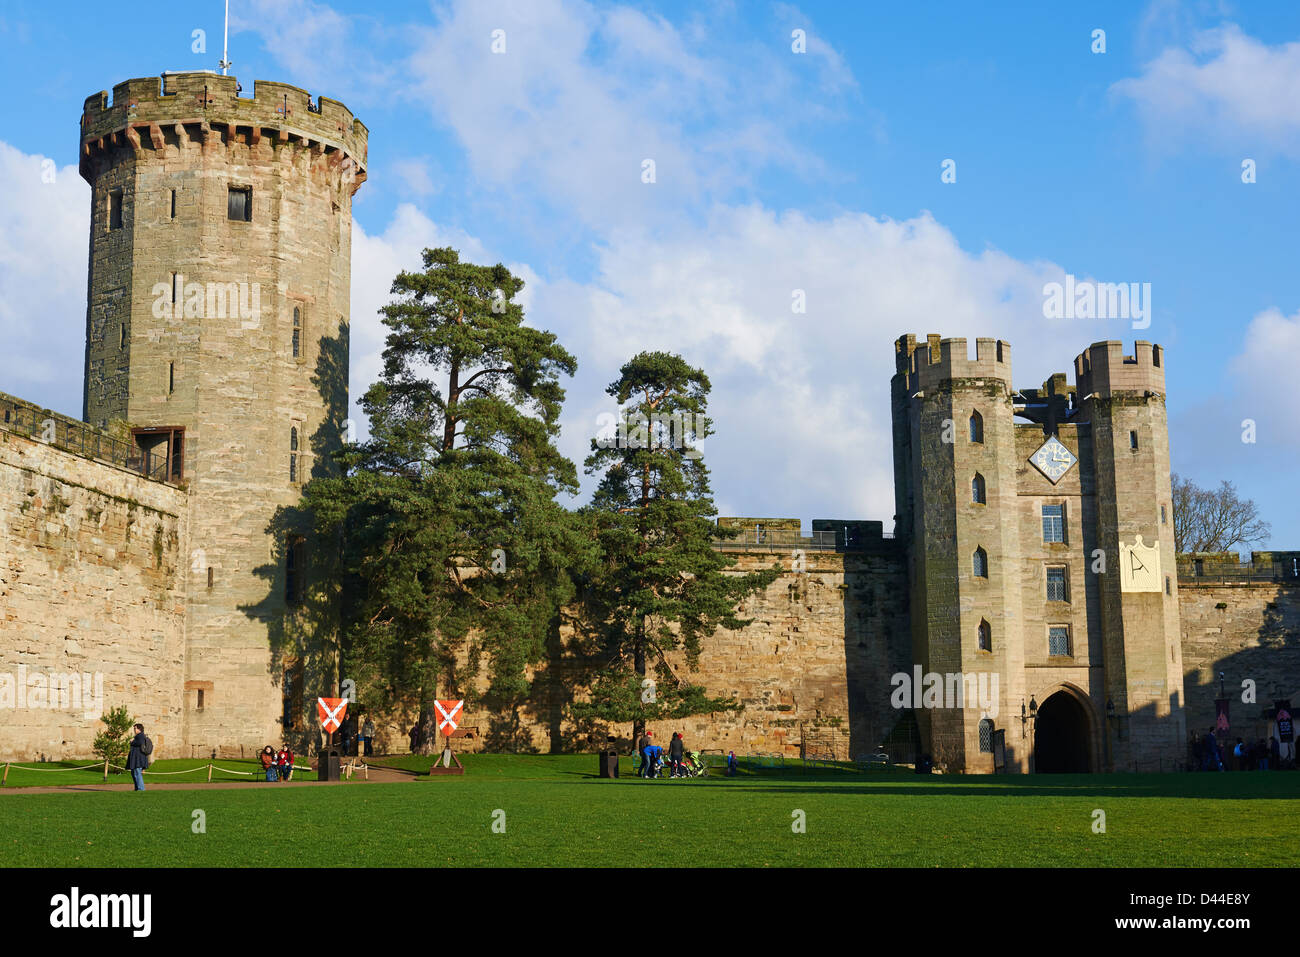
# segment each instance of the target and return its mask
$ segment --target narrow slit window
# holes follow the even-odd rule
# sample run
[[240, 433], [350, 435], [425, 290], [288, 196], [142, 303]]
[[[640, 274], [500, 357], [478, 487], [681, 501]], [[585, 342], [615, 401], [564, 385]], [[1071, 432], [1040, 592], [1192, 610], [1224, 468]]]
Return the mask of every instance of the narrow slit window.
[[299, 440], [298, 431], [296, 427], [291, 428], [290, 447], [289, 479], [292, 484], [298, 482], [298, 462]]
[[1139, 448], [1138, 435], [1137, 431], [1130, 431], [1129, 435], [1130, 443], [1130, 450], [1136, 450]]
[[124, 322], [120, 327], [120, 334], [119, 349], [125, 349], [127, 341], [127, 330], [126, 325]]
[[175, 385], [175, 363], [169, 363], [168, 386], [168, 393], [170, 394], [174, 393]]
[[177, 208], [177, 191], [173, 188], [170, 192], [170, 218], [174, 220], [176, 218]]
[[112, 190], [109, 195], [109, 230], [121, 229], [123, 225], [123, 194], [122, 190]]
[[293, 312], [292, 349], [292, 354], [294, 358], [301, 358], [301, 338], [302, 330], [301, 307], [295, 306]]
[[978, 629], [978, 650], [991, 652], [991, 627], [986, 620], [981, 620]]

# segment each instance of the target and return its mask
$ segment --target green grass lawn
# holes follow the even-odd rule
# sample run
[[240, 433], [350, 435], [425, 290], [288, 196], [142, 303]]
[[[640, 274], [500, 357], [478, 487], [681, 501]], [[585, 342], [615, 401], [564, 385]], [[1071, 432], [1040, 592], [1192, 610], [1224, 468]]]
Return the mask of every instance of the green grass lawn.
[[[633, 866], [1293, 866], [1300, 853], [1295, 824], [1300, 772], [1268, 772], [1218, 774], [924, 777], [897, 770], [763, 768], [735, 779], [598, 780], [594, 756], [467, 755], [465, 775], [411, 781], [293, 789], [264, 784], [232, 789], [3, 795], [0, 799], [0, 866]], [[381, 762], [427, 769], [429, 758], [396, 758]], [[206, 834], [191, 832], [196, 808], [206, 815]], [[1106, 812], [1106, 834], [1093, 833], [1094, 811]], [[803, 811], [806, 833], [792, 831], [796, 811]], [[492, 829], [498, 811], [504, 812], [505, 833]]]

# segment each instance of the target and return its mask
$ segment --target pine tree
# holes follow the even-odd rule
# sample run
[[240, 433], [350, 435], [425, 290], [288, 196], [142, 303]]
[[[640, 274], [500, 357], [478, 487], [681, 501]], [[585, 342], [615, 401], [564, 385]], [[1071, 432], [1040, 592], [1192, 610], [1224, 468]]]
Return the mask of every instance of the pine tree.
[[[96, 735], [92, 745], [93, 753], [102, 760], [106, 760], [116, 768], [124, 766], [128, 757], [135, 719], [123, 704], [111, 709], [99, 719], [105, 726], [104, 730]], [[111, 773], [119, 773], [116, 769]]]
[[574, 719], [632, 723], [634, 738], [643, 734], [646, 721], [739, 709], [738, 701], [714, 696], [676, 674], [665, 656], [670, 649], [684, 651], [688, 669], [697, 666], [703, 641], [721, 627], [740, 630], [751, 622], [737, 616], [740, 601], [775, 580], [777, 568], [744, 574], [726, 573], [736, 560], [714, 548], [716, 539], [734, 534], [717, 528], [707, 469], [697, 445], [711, 430], [706, 414], [710, 382], [703, 372], [677, 356], [661, 352], [642, 352], [627, 362], [607, 391], [622, 407], [616, 435], [594, 438], [585, 471], [602, 476], [589, 511], [595, 517], [600, 561], [582, 594], [585, 620], [607, 662], [592, 685], [589, 701], [570, 707]]
[[425, 249], [422, 272], [401, 272], [392, 284], [393, 300], [381, 310], [388, 334], [382, 375], [360, 402], [370, 421], [371, 438], [338, 454], [344, 475], [313, 481], [304, 492], [320, 532], [342, 532], [348, 587], [345, 663], [364, 700], [399, 707], [412, 702], [418, 707], [423, 751], [433, 750], [437, 725], [434, 701], [440, 696], [472, 699], [481, 660], [487, 658], [492, 693], [516, 698], [528, 692], [524, 669], [544, 655], [547, 627], [573, 592], [568, 566], [586, 547], [570, 514], [554, 500], [559, 491], [577, 492], [576, 468], [554, 446], [564, 392], [558, 377], [575, 373], [576, 362], [552, 334], [526, 326], [516, 297], [524, 284], [501, 264], [490, 267], [462, 263], [454, 249]]

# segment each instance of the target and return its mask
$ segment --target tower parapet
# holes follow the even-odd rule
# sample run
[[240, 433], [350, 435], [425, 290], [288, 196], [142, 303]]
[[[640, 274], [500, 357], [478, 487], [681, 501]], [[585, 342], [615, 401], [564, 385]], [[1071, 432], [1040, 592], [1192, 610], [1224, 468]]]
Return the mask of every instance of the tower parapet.
[[366, 179], [368, 130], [343, 103], [321, 96], [314, 102], [306, 90], [279, 82], [255, 81], [253, 97], [239, 95], [237, 78], [199, 71], [125, 80], [114, 86], [111, 104], [106, 90], [86, 97], [81, 122], [81, 172], [89, 180], [92, 154], [126, 142], [138, 149], [145, 142], [160, 150], [167, 139], [197, 140], [216, 131], [228, 144], [237, 140], [256, 146], [264, 139], [310, 148], [338, 165], [348, 159], [354, 172], [353, 191]]
[[1162, 346], [1138, 339], [1135, 343], [1135, 353], [1131, 356], [1124, 355], [1122, 342], [1115, 340], [1094, 343], [1075, 358], [1075, 372], [1078, 394], [1081, 401], [1094, 394], [1105, 397], [1117, 392], [1156, 393], [1163, 395], [1165, 391], [1164, 357]]
[[990, 338], [976, 338], [976, 359], [969, 358], [967, 341], [965, 337], [945, 338], [932, 334], [928, 336], [925, 342], [918, 345], [916, 336], [908, 334], [896, 340], [896, 371], [905, 375], [907, 388], [912, 392], [936, 386], [942, 381], [957, 379], [998, 379], [1004, 382], [1009, 393], [1011, 389], [1011, 359], [1009, 342]]

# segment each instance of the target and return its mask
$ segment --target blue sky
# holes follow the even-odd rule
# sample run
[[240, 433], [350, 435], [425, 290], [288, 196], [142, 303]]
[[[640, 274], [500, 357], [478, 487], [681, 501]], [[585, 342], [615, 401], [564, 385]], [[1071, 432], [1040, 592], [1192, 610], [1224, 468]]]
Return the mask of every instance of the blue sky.
[[[377, 372], [383, 332], [374, 315], [396, 270], [414, 266], [423, 245], [452, 244], [473, 260], [504, 261], [526, 278], [529, 322], [555, 331], [580, 362], [565, 412], [563, 450], [580, 460], [620, 363], [642, 347], [676, 350], [711, 374], [717, 433], [703, 446], [722, 514], [884, 519], [893, 515], [887, 394], [894, 337], [907, 332], [1008, 338], [1018, 387], [1034, 387], [1094, 340], [1147, 338], [1166, 346], [1173, 466], [1205, 485], [1231, 479], [1274, 523], [1273, 548], [1300, 548], [1295, 496], [1300, 472], [1300, 425], [1292, 383], [1300, 346], [1300, 285], [1294, 263], [1300, 187], [1300, 7], [1290, 3], [891, 4], [829, 3], [335, 2], [232, 0], [231, 60], [246, 90], [256, 78], [287, 81], [345, 102], [370, 128], [369, 178], [356, 197], [353, 272], [353, 396], [361, 394]], [[0, 14], [0, 75], [8, 91], [0, 149], [0, 389], [75, 415], [80, 409], [88, 188], [76, 174], [77, 120], [84, 97], [130, 77], [216, 66], [221, 50], [221, 2], [160, 3], [128, 21], [100, 3], [45, 4], [8, 0]], [[1139, 332], [1122, 320], [1045, 320], [1041, 286], [1067, 273], [1100, 281], [1152, 283], [1153, 321]], [[55, 184], [38, 176], [44, 156], [59, 164]], [[642, 159], [656, 160], [656, 183], [641, 183]], [[792, 290], [805, 290], [807, 313], [791, 313]], [[956, 161], [956, 183], [940, 182], [943, 160]], [[1242, 183], [1242, 160], [1254, 159], [1258, 181]], [[1256, 421], [1256, 443], [1241, 442], [1243, 419]], [[806, 31], [807, 53], [792, 52], [793, 29]], [[505, 30], [506, 52], [490, 52], [494, 29]], [[206, 30], [206, 53], [192, 53], [194, 30]], [[1105, 53], [1092, 53], [1095, 29], [1105, 30]]]

